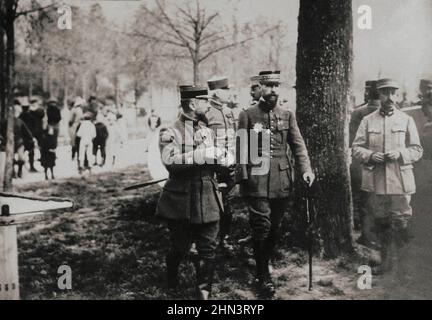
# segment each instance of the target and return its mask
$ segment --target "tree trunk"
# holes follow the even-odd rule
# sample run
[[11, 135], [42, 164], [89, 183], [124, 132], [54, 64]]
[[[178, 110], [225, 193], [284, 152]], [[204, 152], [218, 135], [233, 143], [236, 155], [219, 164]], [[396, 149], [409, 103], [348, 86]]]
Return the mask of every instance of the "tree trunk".
[[5, 68], [6, 74], [6, 81], [5, 85], [6, 97], [6, 115], [7, 121], [6, 144], [6, 156], [5, 171], [3, 185], [5, 191], [8, 191], [12, 189], [12, 178], [14, 154], [14, 112], [13, 108], [14, 104], [14, 93], [13, 91], [15, 75], [14, 67], [15, 61], [15, 53], [14, 55], [15, 44], [14, 21], [13, 2], [9, 1], [7, 4], [7, 14], [4, 22], [7, 42], [6, 43], [6, 64]]
[[200, 80], [199, 77], [199, 63], [198, 59], [194, 59], [193, 62], [193, 68], [194, 80], [194, 85], [198, 85]]
[[[5, 34], [4, 30], [0, 27], [0, 123], [6, 119], [6, 102], [5, 81], [5, 58], [6, 60], [5, 51]], [[4, 19], [3, 18], [2, 15], [0, 18]]]
[[325, 256], [334, 257], [341, 253], [352, 249], [352, 203], [348, 159], [349, 155], [348, 142], [348, 111], [352, 72], [352, 6], [351, 1], [330, 0], [326, 1], [301, 0], [299, 18], [296, 73], [297, 71], [297, 106], [298, 122], [306, 142], [314, 170], [317, 176], [317, 191], [315, 197], [315, 202], [318, 215], [316, 221], [319, 237], [322, 241]]

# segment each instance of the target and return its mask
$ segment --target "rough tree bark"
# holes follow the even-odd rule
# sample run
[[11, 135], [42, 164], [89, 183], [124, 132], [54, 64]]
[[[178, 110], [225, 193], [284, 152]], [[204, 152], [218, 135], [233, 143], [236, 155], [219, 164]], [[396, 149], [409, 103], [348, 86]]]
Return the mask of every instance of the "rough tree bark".
[[349, 155], [348, 142], [348, 110], [351, 87], [352, 69], [352, 6], [351, 1], [330, 0], [326, 1], [300, 0], [296, 70], [297, 74], [297, 112], [299, 125], [304, 136], [317, 178], [316, 207], [318, 214], [316, 222], [319, 238], [322, 242], [325, 256], [334, 257], [341, 253], [352, 249], [352, 203], [348, 159]]
[[6, 143], [6, 150], [5, 171], [3, 185], [5, 191], [8, 191], [12, 189], [12, 177], [14, 157], [14, 112], [13, 108], [14, 94], [13, 90], [15, 75], [15, 31], [14, 26], [16, 10], [16, 4], [13, 0], [6, 1], [6, 15], [4, 21], [4, 27], [6, 36], [5, 75], [5, 94], [6, 98], [5, 107], [6, 112], [5, 116], [7, 120]]

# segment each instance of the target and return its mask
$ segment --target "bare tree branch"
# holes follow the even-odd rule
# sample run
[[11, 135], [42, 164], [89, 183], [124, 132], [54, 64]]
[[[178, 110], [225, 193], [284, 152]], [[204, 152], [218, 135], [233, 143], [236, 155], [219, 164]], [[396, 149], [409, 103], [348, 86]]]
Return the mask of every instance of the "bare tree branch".
[[160, 2], [160, 0], [156, 0], [156, 3], [163, 17], [169, 25], [173, 31], [177, 34], [179, 38], [184, 44], [188, 49], [191, 55], [193, 55], [193, 51], [191, 46], [190, 45], [190, 44], [185, 38], [183, 35], [173, 23], [164, 10]]
[[15, 18], [19, 17], [20, 16], [25, 15], [36, 12], [41, 11], [55, 7], [55, 4], [52, 4], [42, 7], [32, 9], [24, 11], [16, 12], [15, 14]]
[[233, 47], [240, 45], [252, 40], [259, 38], [267, 33], [272, 31], [276, 29], [278, 27], [273, 27], [266, 30], [260, 34], [259, 35], [247, 38], [241, 41], [225, 45], [215, 49], [211, 50], [202, 56], [199, 60], [200, 63], [205, 60], [209, 58], [212, 55], [216, 53], [227, 49]]
[[169, 44], [180, 47], [187, 48], [187, 46], [183, 43], [172, 41], [168, 39], [159, 38], [157, 37], [151, 36], [147, 34], [135, 32], [136, 33], [127, 33], [127, 35], [135, 37], [139, 37], [148, 39], [152, 40], [156, 42], [161, 42]]

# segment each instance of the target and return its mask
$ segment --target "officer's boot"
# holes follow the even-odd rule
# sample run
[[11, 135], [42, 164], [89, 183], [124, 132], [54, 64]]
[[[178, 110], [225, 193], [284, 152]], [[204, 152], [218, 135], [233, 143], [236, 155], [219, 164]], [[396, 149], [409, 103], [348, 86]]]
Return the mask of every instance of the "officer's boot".
[[181, 260], [181, 256], [180, 255], [176, 253], [171, 252], [166, 256], [167, 274], [167, 282], [168, 288], [173, 289], [177, 287], [178, 287], [179, 283], [178, 275], [178, 271]]
[[37, 172], [37, 171], [34, 167], [34, 151], [32, 151], [34, 150], [30, 151], [28, 155], [29, 156], [29, 160], [30, 170], [29, 171], [33, 173]]
[[22, 160], [18, 160], [17, 163], [18, 167], [18, 170], [17, 174], [18, 178], [22, 178], [22, 170], [24, 165], [24, 161]]
[[197, 280], [197, 295], [199, 300], [207, 300], [211, 298], [212, 288], [214, 273], [214, 259], [196, 259], [195, 264]]
[[391, 222], [389, 218], [380, 218], [375, 220], [376, 222], [378, 237], [380, 244], [381, 260], [380, 273], [391, 271], [392, 267], [392, 252], [393, 234]]
[[220, 226], [219, 245], [222, 251], [227, 254], [232, 254], [234, 250], [234, 246], [230, 244], [230, 238], [232, 219], [232, 210], [231, 205], [230, 203], [226, 203], [224, 207], [224, 212], [221, 217], [220, 222]]
[[266, 252], [266, 248], [265, 241], [259, 240], [261, 241], [254, 241], [254, 254], [256, 262], [257, 282], [258, 295], [263, 298], [272, 298], [275, 292], [275, 288], [270, 275], [269, 266], [269, 256]]

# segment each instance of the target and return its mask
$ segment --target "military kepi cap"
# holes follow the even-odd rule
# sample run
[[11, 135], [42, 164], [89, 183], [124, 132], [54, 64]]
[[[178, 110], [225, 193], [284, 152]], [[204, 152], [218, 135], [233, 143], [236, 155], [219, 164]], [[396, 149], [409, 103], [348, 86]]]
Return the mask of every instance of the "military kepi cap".
[[432, 88], [432, 80], [425, 79], [421, 79], [423, 80], [420, 80], [420, 89], [431, 88]]
[[390, 88], [399, 89], [399, 85], [396, 80], [391, 79], [387, 78], [383, 79], [381, 79], [377, 81], [377, 89]]
[[261, 71], [259, 74], [259, 80], [261, 84], [275, 83], [280, 84], [281, 82], [281, 72], [279, 71]]
[[260, 85], [260, 76], [257, 75], [250, 78], [250, 83], [251, 87], [258, 86]]
[[207, 82], [209, 89], [210, 90], [225, 89], [229, 89], [230, 86], [229, 85], [228, 78], [226, 77], [216, 77], [207, 81]]
[[192, 99], [197, 97], [198, 96], [207, 95], [208, 93], [208, 91], [206, 87], [198, 86], [185, 85], [183, 86], [179, 86], [180, 93], [181, 99]]
[[376, 88], [377, 84], [377, 81], [375, 80], [369, 80], [365, 82], [365, 88]]

